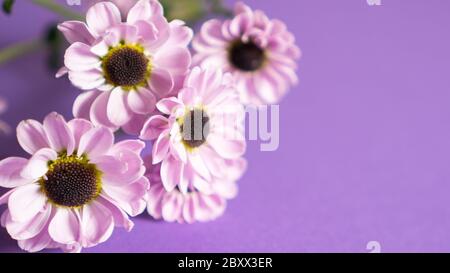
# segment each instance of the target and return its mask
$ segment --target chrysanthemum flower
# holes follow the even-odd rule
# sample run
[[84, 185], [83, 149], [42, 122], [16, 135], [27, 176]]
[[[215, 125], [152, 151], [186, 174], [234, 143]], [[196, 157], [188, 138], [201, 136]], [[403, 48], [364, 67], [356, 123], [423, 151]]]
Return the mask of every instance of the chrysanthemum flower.
[[196, 52], [193, 58], [194, 65], [220, 67], [234, 75], [241, 100], [246, 104], [270, 104], [277, 103], [286, 92], [289, 87], [297, 83], [298, 79], [296, 73], [296, 61], [301, 55], [300, 50], [295, 43], [295, 37], [287, 29], [286, 25], [278, 20], [271, 20], [260, 10], [254, 11], [239, 1], [235, 7], [235, 17], [229, 20], [221, 21], [214, 19], [205, 22], [200, 31], [193, 40], [193, 47]]
[[148, 193], [147, 208], [148, 213], [156, 219], [162, 219], [169, 222], [192, 223], [197, 221], [201, 222], [213, 220], [222, 215], [226, 208], [227, 200], [234, 198], [237, 195], [238, 189], [236, 181], [241, 177], [245, 170], [247, 164], [245, 159], [241, 158], [236, 160], [224, 160], [223, 166], [226, 170], [226, 176], [220, 180], [215, 179], [201, 189], [197, 189], [192, 183], [189, 183], [187, 192], [183, 192], [177, 187], [168, 193], [163, 185], [160, 176], [160, 172], [161, 164], [153, 165], [149, 164], [151, 159], [145, 161], [147, 166], [146, 176], [151, 182], [152, 186]]
[[11, 157], [0, 161], [0, 187], [13, 188], [0, 198], [0, 204], [7, 204], [9, 208], [1, 215], [1, 224], [18, 243], [22, 249], [33, 252], [48, 248], [60, 248], [66, 251], [79, 251], [84, 247], [91, 247], [108, 240], [115, 226], [131, 230], [133, 223], [129, 220], [128, 215], [134, 216], [142, 212], [146, 207], [145, 196], [149, 186], [148, 178], [144, 177], [145, 169], [140, 154], [145, 144], [138, 140], [127, 140], [114, 144], [114, 137], [111, 131], [104, 127], [95, 127], [85, 119], [76, 119], [66, 122], [62, 116], [56, 113], [50, 113], [42, 124], [34, 120], [27, 120], [20, 123], [17, 128], [17, 135], [19, 143], [24, 150], [30, 154], [32, 158]]
[[[6, 134], [10, 132], [10, 128], [8, 124], [5, 122], [1, 120], [0, 121], [0, 134]], [[0, 99], [0, 114], [3, 114], [7, 109], [7, 104], [5, 100], [1, 98]]]
[[223, 75], [219, 70], [206, 70], [195, 67], [187, 77], [183, 87], [177, 97], [162, 99], [157, 105], [158, 110], [163, 114], [150, 117], [142, 129], [140, 138], [146, 140], [154, 140], [152, 153], [154, 165], [161, 162], [161, 180], [166, 190], [170, 192], [177, 186], [184, 193], [188, 192], [190, 183], [197, 189], [205, 188], [209, 182], [224, 177], [227, 171], [223, 164], [224, 160], [235, 160], [240, 158], [246, 150], [246, 144], [243, 132], [243, 126], [244, 110], [241, 104], [230, 74]]
[[94, 90], [82, 93], [74, 102], [73, 113], [77, 117], [90, 119], [95, 125], [99, 124], [114, 129], [121, 127], [130, 133], [138, 133], [143, 121], [154, 112], [156, 102], [160, 99], [168, 96], [177, 91], [176, 85], [181, 84], [189, 68], [191, 61], [190, 53], [187, 47], [192, 37], [192, 30], [185, 26], [182, 21], [176, 20], [168, 23], [164, 16], [161, 4], [155, 0], [141, 0], [128, 11], [126, 22], [122, 22], [119, 9], [112, 2], [100, 2], [91, 7], [87, 12], [86, 19], [87, 23], [76, 21], [68, 21], [60, 24], [59, 28], [71, 44], [66, 51], [64, 61], [65, 65], [56, 76], [68, 73], [69, 78], [74, 85], [84, 90]]

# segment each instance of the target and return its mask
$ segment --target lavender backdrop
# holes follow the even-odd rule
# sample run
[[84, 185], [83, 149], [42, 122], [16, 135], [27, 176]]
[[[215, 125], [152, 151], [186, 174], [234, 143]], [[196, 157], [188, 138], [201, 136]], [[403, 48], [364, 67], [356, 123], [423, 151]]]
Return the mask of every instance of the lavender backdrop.
[[[249, 170], [240, 182], [240, 195], [230, 203], [226, 215], [214, 222], [204, 224], [182, 225], [152, 221], [145, 213], [135, 219], [135, 229], [129, 234], [118, 228], [108, 242], [84, 252], [364, 252], [368, 241], [379, 240], [383, 252], [450, 251], [450, 84], [449, 69], [450, 57], [449, 16], [450, 2], [441, 0], [382, 0], [382, 6], [368, 6], [365, 0], [279, 0], [246, 0], [251, 6], [265, 10], [270, 16], [283, 19], [294, 33], [304, 54], [298, 71], [301, 82], [281, 103], [281, 130], [280, 149], [275, 152], [259, 152], [259, 143], [250, 141], [248, 152]], [[72, 102], [78, 91], [70, 86], [67, 79], [55, 80], [45, 68], [45, 52], [18, 60], [0, 68], [0, 94], [10, 101], [10, 112], [0, 117], [14, 126], [21, 120], [29, 117], [41, 120], [49, 111], [58, 111], [70, 119]], [[0, 16], [0, 47], [39, 35], [45, 25], [59, 18], [24, 1], [17, 1], [13, 17]], [[0, 156], [23, 155], [14, 136], [0, 138]], [[2, 228], [0, 234], [0, 251], [21, 251]]]

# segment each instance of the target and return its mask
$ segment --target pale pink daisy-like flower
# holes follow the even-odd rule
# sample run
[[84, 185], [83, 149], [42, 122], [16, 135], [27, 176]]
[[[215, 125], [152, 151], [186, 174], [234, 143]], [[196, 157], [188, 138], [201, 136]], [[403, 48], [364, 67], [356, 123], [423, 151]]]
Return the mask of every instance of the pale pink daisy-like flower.
[[[0, 134], [6, 134], [10, 133], [10, 129], [9, 125], [5, 122], [1, 120], [0, 121]], [[0, 114], [3, 114], [7, 109], [7, 104], [5, 100], [1, 98], [0, 99]]]
[[230, 74], [223, 74], [218, 70], [210, 70], [194, 67], [186, 79], [184, 85], [177, 97], [165, 98], [158, 102], [157, 107], [162, 114], [150, 117], [142, 129], [140, 138], [146, 140], [154, 140], [152, 151], [153, 164], [161, 163], [161, 180], [166, 190], [170, 192], [177, 186], [184, 193], [188, 192], [190, 185], [198, 189], [208, 187], [208, 183], [215, 179], [219, 179], [225, 176], [227, 171], [224, 167], [224, 160], [237, 160], [245, 153], [246, 145], [243, 130], [244, 109], [235, 88]]
[[189, 183], [187, 192], [183, 192], [177, 187], [169, 192], [163, 186], [160, 175], [161, 164], [153, 165], [147, 163], [151, 162], [151, 159], [145, 161], [147, 166], [147, 170], [146, 175], [152, 185], [148, 193], [147, 208], [148, 213], [155, 219], [162, 219], [169, 222], [188, 223], [209, 221], [213, 220], [222, 215], [226, 208], [227, 200], [234, 198], [237, 195], [238, 189], [236, 181], [241, 177], [245, 170], [247, 164], [245, 159], [241, 158], [235, 160], [224, 160], [223, 167], [226, 168], [226, 175], [221, 180], [215, 179], [208, 184], [206, 188], [199, 190], [191, 183]]
[[126, 22], [122, 22], [119, 9], [112, 2], [100, 2], [91, 7], [87, 12], [86, 19], [87, 23], [76, 21], [68, 21], [57, 26], [71, 44], [66, 51], [64, 59], [65, 66], [58, 72], [57, 77], [67, 73], [71, 82], [78, 88], [85, 90], [76, 100], [73, 107], [73, 113], [75, 117], [90, 119], [96, 125], [102, 125], [114, 130], [121, 127], [129, 133], [137, 134], [142, 124], [154, 111], [156, 102], [160, 99], [174, 94], [178, 90], [177, 85], [181, 85], [191, 63], [191, 57], [187, 46], [192, 38], [192, 30], [184, 25], [183, 21], [175, 20], [169, 23], [163, 15], [163, 8], [157, 0], [140, 0], [128, 12]]
[[297, 67], [296, 60], [300, 58], [301, 53], [295, 42], [295, 37], [287, 29], [286, 25], [279, 20], [270, 19], [260, 10], [253, 10], [239, 1], [235, 6], [235, 18], [223, 21], [213, 19], [205, 22], [193, 42], [193, 47], [196, 52], [193, 58], [194, 65], [210, 66], [222, 69], [233, 74], [243, 103], [256, 105], [277, 103], [292, 85], [296, 84], [298, 79], [295, 71]]
[[65, 251], [79, 251], [83, 248], [94, 246], [107, 240], [112, 234], [114, 227], [123, 227], [130, 232], [134, 224], [129, 219], [128, 215], [134, 216], [142, 212], [146, 205], [145, 197], [149, 186], [148, 179], [144, 176], [145, 170], [140, 154], [145, 144], [138, 140], [127, 140], [114, 144], [114, 137], [111, 131], [104, 127], [94, 127], [89, 121], [82, 119], [74, 119], [66, 122], [62, 116], [56, 113], [51, 113], [44, 120], [43, 124], [33, 120], [22, 121], [17, 128], [17, 135], [19, 143], [26, 152], [31, 154], [31, 158], [11, 157], [0, 161], [0, 186], [12, 189], [0, 197], [0, 204], [7, 204], [8, 207], [1, 216], [1, 224], [18, 243], [22, 249], [33, 252], [48, 248], [60, 248]]

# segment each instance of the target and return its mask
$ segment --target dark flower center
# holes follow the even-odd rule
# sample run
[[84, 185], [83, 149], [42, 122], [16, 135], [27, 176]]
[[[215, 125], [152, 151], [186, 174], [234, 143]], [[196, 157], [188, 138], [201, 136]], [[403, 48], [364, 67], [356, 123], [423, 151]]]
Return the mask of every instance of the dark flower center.
[[207, 137], [209, 133], [209, 118], [205, 112], [201, 108], [192, 110], [184, 116], [182, 122], [180, 126], [180, 130], [182, 135], [182, 140], [185, 145], [191, 148], [195, 148], [201, 146], [205, 142]]
[[57, 205], [68, 207], [79, 207], [84, 205], [95, 199], [99, 195], [101, 190], [100, 173], [93, 164], [89, 164], [87, 159], [74, 156], [63, 156], [54, 161], [49, 163], [49, 169], [45, 176], [40, 181], [41, 187], [49, 200]]
[[113, 48], [103, 60], [102, 66], [107, 80], [109, 83], [115, 86], [129, 87], [130, 88], [145, 83], [149, 72], [149, 60], [140, 49], [124, 45], [117, 48]]
[[259, 69], [263, 66], [265, 59], [265, 55], [264, 50], [257, 45], [251, 41], [245, 43], [241, 41], [238, 41], [233, 43], [229, 50], [229, 59], [232, 65], [238, 69], [245, 71], [255, 71]]

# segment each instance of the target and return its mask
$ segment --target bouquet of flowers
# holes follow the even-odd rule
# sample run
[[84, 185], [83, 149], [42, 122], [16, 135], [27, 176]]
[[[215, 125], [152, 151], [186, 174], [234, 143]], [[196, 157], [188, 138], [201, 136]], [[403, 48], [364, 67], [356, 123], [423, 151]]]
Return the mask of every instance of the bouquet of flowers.
[[[185, 1], [127, 0], [110, 1], [95, 1], [86, 13], [85, 20], [71, 20], [60, 23], [57, 27], [70, 45], [65, 51], [63, 65], [56, 74], [57, 78], [66, 76], [81, 92], [73, 103], [73, 116], [67, 119], [55, 112], [48, 114], [43, 121], [23, 120], [17, 127], [17, 140], [29, 157], [10, 157], [0, 161], [0, 186], [9, 189], [0, 199], [0, 204], [6, 204], [7, 208], [1, 216], [1, 224], [22, 249], [33, 252], [49, 248], [58, 248], [68, 252], [79, 252], [83, 248], [92, 247], [105, 241], [110, 237], [115, 227], [122, 227], [129, 231], [134, 227], [130, 218], [146, 210], [153, 218], [171, 222], [189, 223], [213, 220], [224, 213], [227, 201], [237, 196], [237, 183], [248, 165], [243, 156], [247, 147], [244, 131], [245, 105], [276, 104], [297, 81], [296, 68], [300, 53], [293, 36], [282, 21], [268, 18], [263, 11], [254, 10], [239, 1], [231, 12], [220, 6], [209, 4], [215, 11], [215, 17], [203, 23], [196, 34], [180, 17], [184, 17], [190, 22], [205, 12], [203, 1], [187, 1], [183, 3], [192, 9], [177, 9], [177, 3]], [[115, 141], [115, 134], [121, 130], [127, 134], [126, 140]], [[142, 152], [146, 147], [151, 148], [151, 155], [143, 157]], [[14, 1], [5, 1], [9, 9]], [[0, 130], [8, 128], [0, 122]], [[0, 112], [5, 108], [0, 102]], [[164, 13], [164, 7], [172, 12]]]

